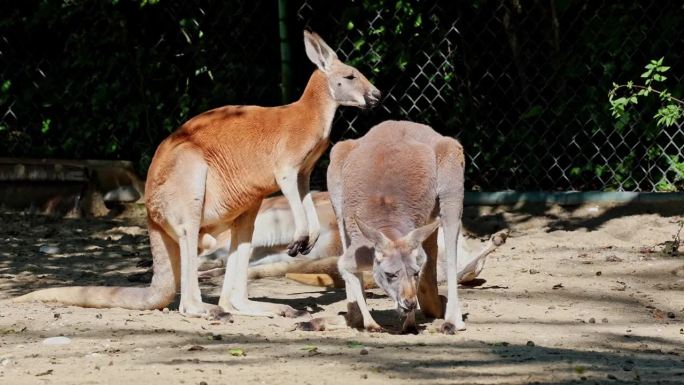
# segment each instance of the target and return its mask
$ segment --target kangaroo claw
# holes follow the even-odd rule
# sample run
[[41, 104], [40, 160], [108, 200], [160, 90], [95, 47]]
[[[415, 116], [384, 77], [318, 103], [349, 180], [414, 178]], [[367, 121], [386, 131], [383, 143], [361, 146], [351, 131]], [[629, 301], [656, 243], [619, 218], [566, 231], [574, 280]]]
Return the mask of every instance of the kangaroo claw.
[[293, 257], [300, 253], [305, 254], [311, 250], [311, 246], [309, 246], [309, 236], [304, 236], [292, 242], [288, 247], [287, 252], [289, 256]]

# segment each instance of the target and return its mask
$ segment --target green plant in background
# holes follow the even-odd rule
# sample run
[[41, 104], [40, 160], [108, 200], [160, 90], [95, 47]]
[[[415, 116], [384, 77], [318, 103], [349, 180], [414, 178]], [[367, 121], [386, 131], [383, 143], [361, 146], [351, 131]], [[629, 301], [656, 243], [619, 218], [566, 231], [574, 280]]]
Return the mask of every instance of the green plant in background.
[[[663, 64], [664, 58], [652, 60], [645, 67], [645, 71], [640, 77], [644, 83], [636, 83], [631, 80], [624, 84], [613, 83], [613, 87], [608, 94], [612, 115], [616, 120], [617, 129], [620, 129], [628, 124], [632, 116], [628, 107], [638, 105], [639, 101], [654, 95], [658, 98], [659, 106], [653, 118], [659, 128], [669, 127], [682, 121], [684, 117], [684, 101], [674, 97], [663, 83], [667, 80], [666, 72], [671, 68]], [[664, 175], [656, 185], [657, 191], [676, 191], [678, 186], [684, 182], [684, 160], [680, 160], [679, 156], [673, 156], [661, 153], [660, 149], [651, 149], [648, 155], [664, 156], [668, 164], [668, 170], [673, 176], [671, 182]]]

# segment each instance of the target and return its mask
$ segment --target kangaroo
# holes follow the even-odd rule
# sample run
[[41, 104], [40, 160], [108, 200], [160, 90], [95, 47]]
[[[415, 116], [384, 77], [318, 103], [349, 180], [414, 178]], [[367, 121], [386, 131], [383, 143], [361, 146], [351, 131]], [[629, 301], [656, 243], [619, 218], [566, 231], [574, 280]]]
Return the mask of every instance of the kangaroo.
[[[372, 270], [375, 281], [395, 302], [399, 313], [405, 315], [404, 331], [414, 326], [415, 311], [419, 304], [425, 316], [445, 319], [440, 328], [441, 333], [451, 334], [464, 328], [457, 288], [457, 243], [460, 230], [464, 191], [464, 156], [462, 146], [454, 139], [441, 136], [428, 126], [405, 121], [387, 121], [374, 126], [363, 138], [339, 142], [332, 148], [327, 176], [327, 182], [342, 241], [343, 253], [338, 262], [338, 269], [345, 283], [350, 323], [353, 327], [355, 316], [360, 312], [363, 328], [369, 331], [383, 330], [372, 317], [365, 302], [361, 271]], [[444, 239], [448, 296], [446, 307], [438, 294], [436, 270], [437, 264], [437, 229], [441, 222]]]
[[[42, 300], [87, 307], [120, 307], [134, 309], [149, 309], [162, 308], [171, 302], [180, 288], [179, 312], [184, 315], [215, 317], [226, 313], [265, 316], [277, 315], [294, 316], [300, 314], [289, 306], [249, 300], [247, 294], [247, 272], [251, 251], [251, 241], [255, 218], [263, 198], [279, 190], [283, 193], [293, 213], [295, 226], [294, 240], [287, 250], [290, 255], [306, 254], [316, 242], [320, 228], [309, 187], [309, 177], [315, 163], [328, 146], [333, 117], [338, 106], [373, 107], [379, 102], [380, 92], [355, 68], [341, 62], [335, 53], [316, 33], [304, 31], [304, 43], [307, 56], [317, 66], [299, 100], [281, 107], [227, 106], [208, 111], [189, 120], [159, 145], [150, 166], [146, 183], [146, 204], [154, 273], [150, 287], [77, 287], [45, 289], [18, 297], [17, 301]], [[221, 241], [220, 246], [228, 252], [227, 267], [218, 306], [202, 302], [198, 281], [197, 254]]]
[[[284, 196], [271, 197], [264, 200], [256, 218], [252, 244], [254, 250], [248, 273], [248, 279], [284, 276], [304, 284], [319, 286], [344, 287], [344, 283], [337, 269], [337, 261], [342, 250], [336, 218], [327, 192], [313, 192], [312, 195], [321, 227], [319, 239], [309, 254], [291, 258], [287, 253], [287, 246], [293, 241], [294, 227], [293, 215]], [[458, 271], [457, 280], [459, 284], [474, 280], [483, 269], [487, 256], [506, 241], [507, 235], [506, 230], [495, 233], [485, 244], [475, 241], [470, 241], [460, 232], [457, 245], [458, 263]], [[213, 253], [200, 258], [207, 260], [199, 266], [201, 278], [220, 276], [225, 272], [225, 253]], [[441, 226], [437, 234], [438, 250], [437, 281], [441, 283], [446, 280], [443, 239]], [[365, 288], [376, 287], [371, 276], [369, 280], [364, 279]]]

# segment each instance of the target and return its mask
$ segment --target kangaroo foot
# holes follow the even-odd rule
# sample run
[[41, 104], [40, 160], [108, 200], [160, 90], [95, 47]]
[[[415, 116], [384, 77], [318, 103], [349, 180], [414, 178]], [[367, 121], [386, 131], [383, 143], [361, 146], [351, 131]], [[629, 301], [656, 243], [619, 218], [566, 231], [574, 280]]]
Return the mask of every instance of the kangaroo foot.
[[179, 308], [179, 314], [190, 317], [203, 317], [208, 318], [212, 314], [218, 314], [224, 311], [218, 306], [201, 302], [189, 301], [181, 301]]
[[464, 321], [456, 322], [456, 324], [446, 321], [440, 326], [440, 332], [444, 334], [452, 335], [456, 333], [456, 331], [462, 331], [466, 329]]
[[229, 312], [235, 315], [260, 316], [272, 317], [275, 316], [282, 316], [290, 318], [295, 318], [305, 316], [309, 314], [307, 311], [294, 309], [290, 306], [286, 305], [262, 302], [242, 299], [243, 300], [233, 300], [225, 303], [221, 299], [219, 302], [220, 307], [226, 312]]

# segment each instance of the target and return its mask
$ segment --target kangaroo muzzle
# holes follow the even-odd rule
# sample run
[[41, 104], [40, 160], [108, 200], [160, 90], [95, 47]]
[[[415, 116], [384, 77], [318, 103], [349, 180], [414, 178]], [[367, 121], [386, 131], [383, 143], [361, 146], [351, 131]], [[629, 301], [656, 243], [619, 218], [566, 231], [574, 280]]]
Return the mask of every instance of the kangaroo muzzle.
[[379, 90], [376, 89], [372, 90], [363, 96], [367, 107], [370, 108], [376, 107], [379, 103], [381, 98], [381, 93]]

